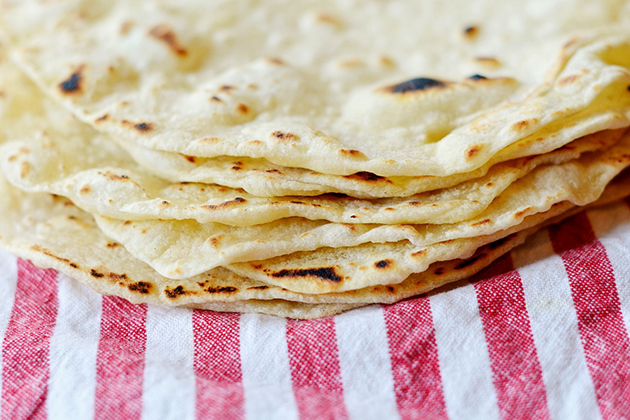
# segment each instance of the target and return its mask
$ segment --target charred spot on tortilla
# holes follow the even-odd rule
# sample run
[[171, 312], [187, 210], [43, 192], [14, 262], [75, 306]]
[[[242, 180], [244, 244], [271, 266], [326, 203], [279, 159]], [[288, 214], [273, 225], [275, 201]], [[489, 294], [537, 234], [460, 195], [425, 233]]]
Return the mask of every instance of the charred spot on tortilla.
[[333, 267], [325, 267], [323, 268], [299, 269], [284, 269], [272, 274], [272, 277], [278, 278], [291, 277], [316, 277], [320, 279], [338, 282], [343, 279], [338, 275]]
[[390, 87], [386, 88], [389, 92], [393, 93], [402, 94], [410, 92], [425, 90], [432, 88], [445, 87], [446, 83], [438, 80], [427, 78], [421, 77], [406, 81]]
[[81, 72], [81, 68], [71, 74], [69, 78], [60, 83], [59, 86], [60, 90], [64, 93], [75, 93], [81, 90], [82, 75]]

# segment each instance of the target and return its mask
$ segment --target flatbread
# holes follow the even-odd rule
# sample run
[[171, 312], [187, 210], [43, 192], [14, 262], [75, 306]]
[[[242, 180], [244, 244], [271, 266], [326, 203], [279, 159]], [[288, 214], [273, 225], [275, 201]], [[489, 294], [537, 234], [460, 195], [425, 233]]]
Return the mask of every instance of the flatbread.
[[[21, 91], [28, 95], [22, 102], [35, 104], [31, 110], [21, 108], [27, 116], [38, 114], [27, 124], [22, 116], [12, 119], [18, 110], [11, 109], [3, 129], [8, 133], [18, 133], [22, 135], [0, 148], [0, 169], [11, 183], [28, 192], [46, 192], [69, 197], [79, 207], [89, 212], [113, 218], [129, 220], [160, 219], [192, 219], [202, 223], [218, 223], [243, 226], [258, 225], [289, 217], [299, 217], [343, 223], [397, 224], [406, 223], [451, 223], [472, 218], [483, 212], [493, 200], [515, 181], [541, 165], [566, 162], [585, 153], [610, 146], [620, 138], [623, 130], [609, 130], [586, 136], [550, 153], [513, 160], [482, 169], [488, 173], [446, 189], [403, 197], [369, 200], [333, 195], [313, 197], [256, 197], [241, 190], [206, 184], [173, 184], [144, 170], [107, 136], [101, 135], [63, 112], [57, 105], [36, 91], [31, 83], [14, 68], [6, 65], [5, 72], [14, 83], [9, 98], [22, 97]], [[160, 161], [155, 161], [153, 167], [163, 168]], [[229, 171], [234, 171], [236, 161]]]
[[[630, 42], [626, 31], [628, 3], [603, 2], [593, 9], [586, 0], [527, 3], [517, 1], [428, 3], [405, 0], [352, 2], [310, 1], [286, 4], [286, 0], [229, 2], [167, 1], [157, 5], [149, 1], [110, 1], [106, 5], [90, 0], [59, 1], [5, 0], [0, 15], [2, 31], [17, 63], [44, 89], [88, 123], [125, 141], [148, 148], [202, 157], [228, 156], [262, 158], [277, 165], [302, 168], [343, 176], [366, 171], [381, 176], [445, 176], [477, 170], [512, 145], [525, 141], [530, 147], [504, 155], [502, 159], [546, 153], [587, 134], [629, 125], [630, 98], [628, 94]], [[478, 22], [476, 39], [462, 36], [472, 20]], [[483, 72], [490, 78], [473, 77], [489, 61], [498, 65]], [[579, 30], [591, 33], [571, 39]]]
[[510, 161], [491, 167], [486, 175], [446, 189], [414, 195], [409, 197], [368, 200], [330, 194], [314, 197], [257, 197], [238, 189], [199, 183], [172, 183], [148, 174], [107, 138], [97, 135], [85, 126], [82, 135], [79, 127], [69, 130], [70, 136], [63, 135], [64, 126], [50, 129], [45, 125], [41, 127], [34, 126], [29, 140], [11, 141], [0, 148], [0, 169], [12, 184], [28, 192], [45, 192], [66, 196], [85, 211], [113, 218], [129, 220], [161, 219], [194, 220], [201, 223], [220, 223], [228, 225], [245, 226], [259, 225], [290, 217], [298, 217], [342, 223], [398, 224], [405, 223], [451, 223], [472, 218], [482, 213], [498, 195], [502, 193], [515, 181], [541, 165], [560, 164], [577, 158], [584, 153], [608, 147], [620, 138], [623, 130], [605, 131], [587, 136], [550, 153]]
[[[476, 250], [478, 237], [492, 235], [518, 225], [528, 216], [545, 212], [555, 205], [567, 201], [577, 205], [585, 205], [597, 199], [611, 179], [630, 164], [630, 135], [626, 135], [621, 141], [605, 151], [589, 153], [578, 159], [560, 164], [539, 167], [507, 188], [484, 212], [471, 219], [449, 224], [383, 225], [339, 224], [297, 219], [284, 219], [271, 223], [243, 228], [209, 223], [201, 224], [194, 221], [127, 221], [97, 216], [96, 221], [105, 234], [122, 244], [133, 255], [151, 266], [163, 276], [176, 279], [187, 278], [216, 267], [242, 261], [252, 261], [275, 258], [265, 263], [238, 264], [234, 269], [248, 277], [267, 282], [273, 280], [282, 282], [277, 284], [292, 290], [310, 293], [314, 290], [293, 289], [302, 280], [326, 287], [344, 287], [356, 273], [357, 267], [387, 259], [391, 265], [386, 268], [364, 268], [355, 288], [361, 288], [367, 282], [372, 285], [400, 281], [413, 272], [421, 271], [434, 261], [458, 258], [456, 249], [434, 253], [426, 251], [432, 244], [470, 237]], [[277, 273], [313, 273], [324, 267], [339, 281], [322, 281], [311, 275], [299, 276], [295, 274], [286, 279], [277, 279]], [[423, 256], [402, 264], [396, 262], [416, 253]], [[275, 257], [300, 251], [299, 256]], [[325, 247], [340, 249], [321, 249]]]
[[[0, 178], [0, 210], [4, 217], [0, 219], [0, 247], [21, 257], [30, 259], [40, 266], [54, 268], [90, 286], [100, 293], [122, 296], [134, 303], [147, 303], [174, 306], [185, 306], [222, 311], [257, 312], [297, 318], [308, 318], [326, 316], [371, 303], [390, 303], [431, 290], [444, 284], [470, 276], [523, 241], [536, 227], [524, 230], [482, 248], [469, 260], [456, 260], [434, 264], [424, 273], [411, 275], [406, 281], [394, 285], [373, 287], [348, 292], [312, 295], [296, 293], [250, 280], [220, 268], [190, 279], [175, 281], [163, 278], [125, 251], [123, 247], [105, 237], [98, 229], [90, 216], [65, 199], [44, 194], [27, 194], [11, 186]], [[609, 187], [599, 203], [609, 202], [630, 193], [629, 173]], [[574, 207], [569, 214], [580, 209]], [[557, 218], [548, 222], [558, 222]]]

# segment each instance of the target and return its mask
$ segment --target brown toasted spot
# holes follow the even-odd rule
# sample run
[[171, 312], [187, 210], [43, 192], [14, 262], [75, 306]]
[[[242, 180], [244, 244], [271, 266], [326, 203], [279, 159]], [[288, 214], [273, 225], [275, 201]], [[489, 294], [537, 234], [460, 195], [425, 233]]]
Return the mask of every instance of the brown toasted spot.
[[93, 277], [97, 278], [101, 278], [104, 277], [104, 274], [97, 271], [93, 269], [91, 269], [90, 273]]
[[272, 64], [277, 65], [285, 65], [285, 62], [277, 58], [269, 57], [271, 58], [266, 58], [266, 61]]
[[530, 120], [523, 120], [513, 124], [512, 127], [515, 130], [521, 130], [527, 128], [530, 124], [534, 124], [538, 121], [536, 119], [532, 119]]
[[108, 171], [104, 175], [107, 179], [112, 181], [125, 180], [129, 180], [129, 177], [126, 175], [118, 175]]
[[206, 289], [206, 292], [211, 293], [233, 293], [238, 291], [238, 288], [229, 286], [224, 286], [226, 287], [210, 287]]
[[479, 153], [483, 146], [481, 145], [473, 145], [466, 151], [466, 155], [469, 160]]
[[219, 91], [224, 92], [229, 92], [235, 89], [233, 86], [227, 85], [222, 85], [219, 89]]
[[271, 170], [267, 170], [264, 172], [270, 173], [282, 175], [282, 172], [276, 169], [269, 169]]
[[230, 169], [235, 170], [237, 171], [242, 169], [242, 167], [238, 166], [234, 166]]
[[220, 141], [221, 140], [215, 137], [207, 137], [199, 140], [199, 142], [206, 143], [216, 143]]
[[108, 114], [104, 114], [104, 115], [96, 119], [95, 122], [99, 122], [106, 121], [109, 117], [109, 115]]
[[630, 91], [630, 85], [627, 86], [627, 91]]
[[299, 140], [299, 136], [296, 135], [292, 133], [286, 133], [279, 131], [274, 131], [271, 135], [276, 138], [283, 140]]
[[463, 32], [464, 36], [469, 39], [472, 39], [478, 36], [479, 32], [479, 28], [476, 26], [471, 26], [473, 25], [465, 27]]
[[528, 207], [524, 209], [515, 213], [514, 216], [517, 219], [522, 217], [526, 214], [531, 210], [532, 210], [532, 207]]
[[392, 67], [396, 64], [395, 63], [391, 58], [384, 56], [383, 56], [378, 59], [380, 65], [388, 67]]
[[441, 275], [443, 274], [445, 269], [443, 268], [445, 267], [439, 267], [435, 269], [434, 272], [435, 275]]
[[358, 217], [356, 215], [352, 215], [351, 214], [350, 218], [354, 219]]
[[163, 42], [169, 47], [172, 52], [181, 57], [188, 55], [187, 51], [178, 41], [177, 37], [173, 31], [168, 25], [164, 24], [159, 24], [151, 29], [149, 32], [150, 35], [156, 39]]
[[471, 224], [471, 226], [480, 226], [486, 224], [488, 224], [492, 222], [491, 219], [484, 219], [484, 220]]
[[348, 60], [344, 60], [340, 62], [339, 62], [338, 66], [341, 68], [352, 68], [364, 66], [364, 62], [360, 60], [356, 59], [350, 59]]
[[387, 260], [382, 260], [375, 263], [374, 266], [377, 268], [382, 269], [387, 268], [394, 263], [390, 260], [386, 259]]
[[284, 269], [280, 271], [270, 274], [276, 278], [293, 277], [317, 277], [315, 278], [336, 282], [340, 282], [343, 278], [339, 276], [336, 272], [334, 267], [325, 267], [321, 268], [297, 269]]
[[340, 154], [345, 156], [354, 158], [365, 157], [365, 155], [361, 152], [357, 150], [351, 149], [340, 149]]
[[183, 288], [184, 287], [180, 285], [172, 289], [166, 287], [164, 291], [165, 295], [169, 298], [174, 299], [182, 295], [184, 295], [188, 292]]
[[128, 225], [132, 223], [132, 221], [128, 220], [124, 222], [123, 221], [123, 225]]
[[80, 190], [78, 191], [82, 194], [86, 194], [90, 192], [91, 192], [91, 188], [89, 184], [85, 184], [87, 185], [82, 186]]
[[214, 236], [209, 239], [211, 245], [216, 248], [220, 243], [223, 237], [223, 235], [218, 235]]
[[259, 87], [255, 84], [251, 83], [247, 85], [247, 88], [253, 90], [259, 89], [257, 88]]
[[13, 155], [9, 157], [8, 160], [9, 162], [13, 162], [18, 159], [18, 155]]
[[485, 67], [490, 68], [495, 68], [500, 66], [500, 63], [496, 58], [492, 57], [476, 57], [475, 60], [478, 64], [480, 64]]
[[361, 181], [372, 182], [379, 181], [385, 179], [385, 178], [369, 172], [365, 172], [361, 171], [363, 172], [359, 172], [349, 175], [343, 177], [347, 179], [352, 179]]
[[115, 248], [119, 246], [119, 244], [115, 242], [108, 242], [107, 245], [108, 248]]
[[411, 257], [416, 258], [420, 258], [427, 254], [427, 249], [422, 249], [419, 251], [415, 252], [411, 254]]
[[239, 103], [237, 106], [237, 111], [242, 114], [246, 114], [249, 112], [249, 108], [245, 104]]
[[470, 266], [474, 264], [481, 259], [485, 258], [488, 255], [484, 253], [481, 253], [468, 259], [462, 262], [454, 267], [456, 270], [460, 270]]
[[113, 280], [124, 280], [128, 279], [128, 277], [125, 273], [121, 274], [110, 272], [107, 275], [107, 277]]
[[353, 232], [356, 232], [357, 228], [355, 224], [346, 223], [342, 224], [349, 230]]
[[52, 252], [38, 245], [34, 245], [30, 247], [30, 249], [44, 254], [57, 260], [65, 263], [73, 267], [74, 268], [79, 267], [68, 259], [60, 257], [56, 255]]
[[558, 80], [557, 84], [560, 86], [562, 86], [574, 83], [574, 82], [580, 78], [580, 75], [578, 74], [573, 74], [575, 75], [570, 75]]
[[257, 264], [251, 263], [250, 265], [256, 270], [260, 270], [262, 267], [262, 265], [261, 264]]
[[196, 158], [193, 156], [184, 155], [182, 154], [183, 157], [191, 163], [195, 163], [196, 162]]
[[265, 285], [261, 286], [249, 287], [248, 290], [265, 290], [269, 288], [269, 286], [263, 286]]
[[149, 293], [152, 286], [153, 285], [147, 282], [139, 281], [141, 282], [133, 283], [127, 286], [130, 291], [136, 291], [142, 294], [147, 294]]
[[81, 91], [81, 85], [83, 78], [82, 74], [84, 66], [81, 66], [71, 74], [67, 79], [63, 81], [58, 85], [63, 94], [70, 94], [77, 93]]
[[491, 187], [495, 184], [494, 183], [490, 181], [490, 183], [489, 181], [486, 185], [487, 187]]
[[119, 31], [121, 35], [126, 35], [132, 27], [133, 25], [133, 21], [127, 20], [121, 24], [120, 29]]
[[334, 17], [330, 15], [326, 14], [320, 13], [315, 18], [316, 21], [322, 23], [335, 25], [339, 25], [339, 21]]
[[386, 286], [386, 288], [388, 291], [393, 293], [395, 290], [393, 286]]
[[246, 199], [239, 197], [237, 197], [233, 200], [227, 201], [217, 205], [202, 205], [201, 208], [212, 210], [230, 206], [231, 204], [238, 203], [242, 203], [247, 201]]
[[219, 97], [215, 96], [213, 96], [209, 99], [212, 101], [218, 102], [222, 102], [222, 101]]

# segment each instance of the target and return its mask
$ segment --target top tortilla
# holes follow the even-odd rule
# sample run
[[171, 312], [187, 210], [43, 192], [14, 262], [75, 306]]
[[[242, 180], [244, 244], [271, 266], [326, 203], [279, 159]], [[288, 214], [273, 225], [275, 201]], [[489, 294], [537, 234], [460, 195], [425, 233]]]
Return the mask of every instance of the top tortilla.
[[[550, 151], [586, 134], [629, 125], [630, 43], [621, 29], [630, 14], [629, 2], [598, 1], [595, 8], [588, 0], [523, 2], [459, 1], [451, 2], [398, 0], [386, 1], [246, 1], [220, 2], [182, 1], [4, 1], [0, 15], [0, 22], [14, 59], [45, 89], [82, 119], [120, 139], [146, 148], [201, 157], [232, 156], [262, 158], [279, 165], [311, 169], [323, 173], [345, 175], [366, 171], [382, 176], [444, 176], [476, 170], [512, 144], [530, 140], [530, 147], [504, 159]], [[578, 30], [591, 32], [587, 35], [569, 40]]]

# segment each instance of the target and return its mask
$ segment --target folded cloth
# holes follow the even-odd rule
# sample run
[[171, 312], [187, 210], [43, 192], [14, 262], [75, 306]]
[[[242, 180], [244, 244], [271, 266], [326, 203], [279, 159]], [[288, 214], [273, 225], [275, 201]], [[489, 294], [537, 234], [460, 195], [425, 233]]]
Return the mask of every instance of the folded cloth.
[[576, 215], [560, 225], [545, 229], [468, 281], [434, 293], [388, 306], [370, 306], [330, 318], [300, 322], [256, 314], [227, 314], [131, 304], [117, 297], [102, 297], [81, 284], [51, 270], [42, 270], [2, 252], [0, 258], [1, 418], [15, 418], [219, 419], [501, 419], [617, 419], [630, 417], [630, 211], [630, 200]]

